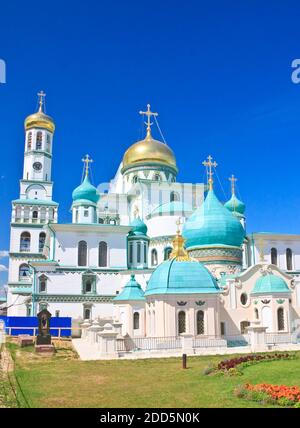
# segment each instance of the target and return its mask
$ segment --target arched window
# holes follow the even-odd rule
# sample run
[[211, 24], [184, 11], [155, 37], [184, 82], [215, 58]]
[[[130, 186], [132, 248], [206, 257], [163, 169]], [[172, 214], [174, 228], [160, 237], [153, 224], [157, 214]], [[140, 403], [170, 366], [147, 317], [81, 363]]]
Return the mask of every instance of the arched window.
[[248, 300], [248, 297], [246, 293], [242, 293], [240, 299], [242, 305], [246, 305]]
[[20, 251], [25, 252], [29, 252], [30, 250], [30, 245], [31, 237], [29, 232], [23, 232], [20, 237]]
[[133, 328], [134, 330], [138, 330], [139, 328], [140, 316], [138, 312], [134, 312], [133, 317]]
[[172, 251], [172, 248], [170, 247], [166, 247], [164, 250], [164, 260], [168, 260]]
[[157, 254], [157, 250], [155, 249], [154, 248], [151, 252], [151, 264], [152, 266], [156, 266], [158, 263]]
[[170, 194], [170, 202], [176, 201], [180, 201], [180, 198], [179, 193], [178, 193], [174, 191], [173, 190]]
[[292, 250], [289, 248], [287, 248], [286, 251], [286, 260], [287, 270], [293, 270], [292, 255]]
[[104, 219], [103, 218], [99, 218], [98, 221], [99, 224], [104, 224]]
[[19, 281], [27, 281], [29, 279], [30, 273], [30, 269], [28, 265], [26, 264], [21, 264], [19, 268]]
[[285, 329], [284, 314], [284, 310], [281, 306], [277, 311], [277, 319], [278, 327], [278, 331], [283, 331]]
[[132, 179], [132, 183], [137, 183], [138, 179], [138, 177], [136, 174]]
[[47, 134], [46, 141], [46, 145], [47, 143], [46, 148], [46, 150], [49, 154], [50, 152], [50, 148], [51, 138], [49, 134]]
[[42, 132], [40, 131], [38, 131], [36, 137], [36, 150], [41, 150], [42, 148]]
[[259, 318], [259, 313], [257, 308], [256, 307], [254, 311], [255, 315], [255, 319], [258, 320]]
[[87, 264], [87, 243], [84, 241], [80, 241], [78, 245], [78, 266], [86, 266]]
[[277, 249], [275, 248], [271, 248], [271, 263], [275, 265], [277, 265]]
[[31, 150], [32, 146], [32, 132], [29, 132], [28, 134], [27, 149], [27, 150]]
[[33, 219], [37, 219], [38, 217], [38, 212], [36, 209], [34, 212], [33, 210], [32, 217]]
[[45, 232], [41, 232], [39, 235], [39, 252], [43, 252], [44, 247], [46, 238], [46, 234]]
[[184, 311], [180, 311], [178, 314], [178, 333], [181, 334], [186, 332], [186, 315]]
[[246, 334], [247, 332], [246, 327], [250, 326], [250, 322], [248, 321], [242, 321], [240, 324], [241, 335], [242, 334]]
[[83, 317], [85, 321], [86, 319], [89, 320], [91, 319], [91, 308], [89, 307], [84, 307], [83, 313]]
[[161, 181], [161, 177], [160, 174], [156, 173], [153, 178], [153, 180], [158, 182]]
[[203, 335], [204, 333], [204, 312], [201, 310], [200, 309], [197, 313], [197, 335]]
[[41, 276], [39, 279], [39, 292], [41, 293], [45, 293], [47, 289], [47, 278], [45, 276]]
[[107, 243], [103, 241], [102, 240], [99, 244], [99, 248], [98, 263], [99, 267], [106, 267], [107, 265]]

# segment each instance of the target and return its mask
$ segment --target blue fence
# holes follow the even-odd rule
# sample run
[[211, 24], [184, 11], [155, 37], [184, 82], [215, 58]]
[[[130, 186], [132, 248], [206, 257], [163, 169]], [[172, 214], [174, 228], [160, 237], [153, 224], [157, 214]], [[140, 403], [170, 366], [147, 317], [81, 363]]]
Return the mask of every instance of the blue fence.
[[[25, 334], [34, 335], [34, 328], [38, 328], [38, 317], [29, 317], [7, 316], [0, 316], [0, 320], [4, 321], [6, 329], [6, 333], [9, 334], [9, 332], [12, 336], [16, 336], [20, 334]], [[68, 317], [52, 317], [50, 320], [50, 332], [52, 336], [59, 336], [59, 327], [61, 330], [60, 335], [66, 337], [71, 335], [72, 318]]]

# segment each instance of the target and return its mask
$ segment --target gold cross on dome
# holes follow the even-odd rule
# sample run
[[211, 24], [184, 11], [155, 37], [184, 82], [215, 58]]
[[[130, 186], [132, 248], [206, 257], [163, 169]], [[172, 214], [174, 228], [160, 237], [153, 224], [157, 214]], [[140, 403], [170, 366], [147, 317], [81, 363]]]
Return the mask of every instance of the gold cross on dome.
[[183, 222], [181, 217], [178, 217], [177, 221], [176, 219], [177, 230], [177, 234], [180, 234], [180, 227], [183, 223]]
[[151, 107], [150, 104], [147, 104], [147, 111], [140, 111], [139, 114], [147, 116], [147, 122], [143, 122], [147, 125], [147, 136], [150, 135], [151, 131], [151, 127], [153, 124], [153, 122], [151, 122], [151, 116], [155, 117], [158, 116], [158, 113], [154, 112], [151, 112], [150, 107]]
[[42, 90], [37, 94], [39, 98], [39, 112], [43, 112], [43, 105], [44, 107], [46, 93]]
[[83, 160], [81, 161], [85, 163], [85, 176], [88, 176], [89, 168], [89, 164], [93, 162], [92, 158], [91, 160], [88, 154], [86, 154], [85, 158], [81, 159]]
[[232, 175], [229, 179], [229, 180], [231, 183], [231, 189], [232, 195], [235, 195], [235, 183], [239, 180], [236, 178], [235, 177], [232, 173]]
[[134, 214], [134, 218], [137, 218], [139, 214], [139, 209], [137, 205], [135, 205], [133, 213]]
[[264, 256], [264, 249], [265, 247], [263, 238], [261, 237], [258, 242], [259, 248], [259, 252], [260, 262], [264, 262], [265, 261]]
[[208, 178], [209, 190], [212, 190], [213, 188], [213, 173], [212, 169], [213, 167], [217, 167], [218, 164], [214, 161], [211, 160], [213, 160], [212, 156], [209, 155], [207, 158], [208, 160], [203, 162], [202, 164], [207, 168], [207, 174]]

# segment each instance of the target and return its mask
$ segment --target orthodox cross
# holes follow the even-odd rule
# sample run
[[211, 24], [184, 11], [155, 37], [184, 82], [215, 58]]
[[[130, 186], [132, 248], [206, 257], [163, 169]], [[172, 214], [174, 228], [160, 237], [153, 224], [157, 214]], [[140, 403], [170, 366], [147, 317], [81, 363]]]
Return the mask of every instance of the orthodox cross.
[[86, 154], [85, 158], [81, 159], [83, 160], [81, 161], [85, 163], [85, 176], [88, 176], [89, 166], [89, 164], [93, 162], [92, 158], [91, 160], [88, 154]]
[[147, 136], [150, 135], [151, 131], [151, 127], [153, 123], [152, 121], [151, 123], [151, 116], [155, 117], [158, 116], [158, 113], [154, 112], [151, 112], [150, 108], [150, 104], [147, 104], [147, 111], [140, 111], [139, 114], [148, 116], [147, 117], [147, 122], [144, 123], [147, 125]]
[[213, 163], [212, 159], [213, 160], [212, 156], [209, 155], [207, 158], [208, 160], [203, 162], [202, 164], [207, 168], [207, 174], [208, 178], [209, 190], [212, 190], [213, 188], [213, 177], [212, 179], [213, 174], [212, 169], [213, 167], [217, 167], [218, 164], [214, 161]]
[[44, 91], [41, 91], [37, 94], [39, 98], [39, 112], [43, 112], [43, 106], [45, 102], [45, 98], [46, 94]]
[[232, 175], [229, 179], [229, 180], [231, 183], [231, 189], [232, 195], [235, 195], [235, 183], [239, 180], [236, 178], [235, 177], [232, 173]]
[[183, 223], [181, 216], [180, 218], [179, 216], [176, 222], [177, 228], [177, 232], [175, 233], [180, 234], [180, 227]]

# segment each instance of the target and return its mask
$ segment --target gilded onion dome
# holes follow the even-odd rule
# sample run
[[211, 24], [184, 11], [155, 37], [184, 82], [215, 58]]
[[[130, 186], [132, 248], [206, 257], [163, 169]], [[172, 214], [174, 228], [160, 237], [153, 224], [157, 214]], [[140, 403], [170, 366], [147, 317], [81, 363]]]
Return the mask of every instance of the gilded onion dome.
[[139, 112], [148, 116], [146, 137], [142, 140], [135, 143], [130, 147], [128, 148], [123, 157], [123, 165], [122, 172], [124, 172], [130, 168], [138, 166], [162, 166], [171, 168], [177, 174], [177, 169], [175, 156], [170, 147], [166, 144], [154, 139], [151, 133], [151, 126], [150, 117], [158, 114], [150, 112], [150, 106], [148, 103], [148, 112]]
[[40, 96], [39, 103], [39, 107], [38, 112], [35, 113], [30, 115], [25, 119], [24, 123], [25, 131], [32, 128], [40, 128], [45, 129], [51, 132], [52, 133], [54, 133], [55, 129], [55, 124], [53, 119], [49, 116], [44, 113], [44, 97], [47, 95], [42, 91], [38, 93], [39, 98]]

